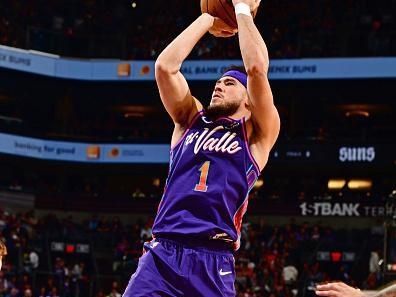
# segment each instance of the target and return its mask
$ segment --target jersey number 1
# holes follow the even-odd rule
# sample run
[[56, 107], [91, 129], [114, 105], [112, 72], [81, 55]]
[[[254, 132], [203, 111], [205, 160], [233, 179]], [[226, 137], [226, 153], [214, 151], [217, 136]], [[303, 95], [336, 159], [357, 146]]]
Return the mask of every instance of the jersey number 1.
[[194, 191], [205, 192], [206, 192], [208, 187], [207, 185], [207, 181], [210, 164], [210, 161], [206, 161], [201, 167], [199, 170], [201, 172], [199, 180], [199, 183], [195, 185]]

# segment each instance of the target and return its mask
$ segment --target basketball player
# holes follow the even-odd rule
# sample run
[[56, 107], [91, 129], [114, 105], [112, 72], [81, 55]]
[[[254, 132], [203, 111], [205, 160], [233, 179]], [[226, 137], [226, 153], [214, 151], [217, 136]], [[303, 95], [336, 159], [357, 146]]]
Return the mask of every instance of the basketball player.
[[7, 255], [7, 249], [4, 243], [0, 240], [0, 271], [2, 267], [2, 261], [4, 256]]
[[131, 279], [123, 296], [130, 297], [178, 296], [203, 297], [235, 296], [235, 276], [233, 252], [239, 246], [242, 217], [246, 211], [248, 194], [267, 162], [270, 151], [276, 141], [280, 127], [280, 119], [273, 102], [273, 98], [267, 76], [269, 61], [266, 45], [254, 23], [250, 12], [259, 6], [259, 0], [232, 0], [237, 16], [240, 49], [244, 65], [243, 69], [233, 69], [224, 73], [216, 82], [209, 107], [204, 109], [202, 103], [191, 94], [188, 84], [180, 71], [183, 62], [203, 35], [208, 32], [220, 38], [234, 35], [236, 31], [217, 18], [205, 13], [200, 16], [161, 53], [156, 62], [156, 79], [162, 101], [174, 124], [171, 146], [170, 167], [165, 189], [152, 230], [154, 239], [144, 245], [144, 254], [140, 259], [138, 267]]

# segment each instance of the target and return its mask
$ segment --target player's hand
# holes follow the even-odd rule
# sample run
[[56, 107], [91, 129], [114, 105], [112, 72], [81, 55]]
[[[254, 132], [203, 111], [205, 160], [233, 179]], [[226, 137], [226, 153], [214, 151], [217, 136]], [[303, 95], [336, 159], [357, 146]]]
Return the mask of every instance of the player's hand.
[[214, 17], [214, 19], [213, 26], [209, 29], [209, 33], [215, 36], [216, 37], [224, 37], [222, 38], [230, 37], [234, 36], [237, 32], [238, 30], [232, 27], [227, 24], [221, 19], [217, 17]]
[[261, 2], [261, 0], [232, 0], [234, 6], [239, 3], [244, 3], [248, 5], [249, 5], [251, 11], [255, 11], [259, 6]]
[[349, 286], [344, 283], [340, 282], [334, 282], [333, 283], [323, 284], [321, 285], [317, 285], [315, 292], [317, 296], [339, 297], [364, 297], [364, 294], [358, 289]]

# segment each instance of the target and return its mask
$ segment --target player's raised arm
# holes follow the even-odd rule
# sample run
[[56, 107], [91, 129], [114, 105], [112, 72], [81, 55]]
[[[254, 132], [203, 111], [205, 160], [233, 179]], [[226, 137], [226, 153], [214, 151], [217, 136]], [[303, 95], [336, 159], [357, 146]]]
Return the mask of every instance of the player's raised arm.
[[191, 118], [198, 110], [202, 109], [202, 105], [192, 96], [188, 85], [184, 77], [180, 71], [182, 64], [198, 41], [202, 38], [203, 35], [209, 31], [216, 36], [221, 37], [228, 37], [235, 34], [230, 27], [228, 32], [227, 30], [228, 26], [220, 20], [206, 13], [200, 16], [186, 29], [169, 44], [159, 56], [155, 64], [155, 75], [161, 98], [162, 101], [167, 111], [172, 118], [175, 124], [182, 127], [190, 122]]
[[280, 120], [277, 110], [274, 105], [272, 94], [268, 79], [269, 57], [266, 45], [254, 22], [250, 12], [256, 9], [260, 2], [259, 0], [232, 0], [236, 10], [239, 35], [240, 48], [245, 68], [248, 74], [248, 84], [247, 88], [248, 92], [250, 108], [252, 116], [254, 142], [260, 152], [260, 158], [265, 160], [258, 160], [259, 163], [264, 164], [271, 148], [274, 144], [279, 133], [280, 125]]

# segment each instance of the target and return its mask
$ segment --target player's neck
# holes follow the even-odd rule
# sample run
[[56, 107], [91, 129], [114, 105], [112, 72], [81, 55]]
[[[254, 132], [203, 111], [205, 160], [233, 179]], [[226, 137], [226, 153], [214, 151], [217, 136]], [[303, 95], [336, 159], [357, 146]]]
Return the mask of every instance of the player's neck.
[[243, 118], [249, 118], [250, 116], [250, 112], [246, 110], [239, 110], [233, 114], [229, 116], [228, 117], [235, 120], [239, 120]]

